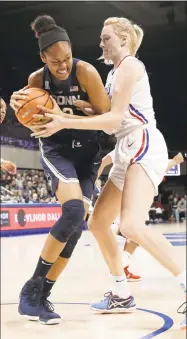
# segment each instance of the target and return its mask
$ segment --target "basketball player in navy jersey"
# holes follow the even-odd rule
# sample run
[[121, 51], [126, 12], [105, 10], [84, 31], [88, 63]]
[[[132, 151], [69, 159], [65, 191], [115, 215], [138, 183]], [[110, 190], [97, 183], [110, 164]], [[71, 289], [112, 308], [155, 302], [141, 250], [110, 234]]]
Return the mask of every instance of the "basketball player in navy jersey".
[[[52, 180], [52, 190], [62, 207], [63, 213], [55, 225], [51, 229], [44, 246], [35, 271], [32, 277], [24, 286], [20, 294], [19, 313], [33, 320], [37, 320], [45, 324], [55, 324], [60, 322], [60, 316], [54, 312], [47, 298], [52, 287], [59, 275], [66, 265], [81, 234], [83, 224], [89, 205], [101, 160], [98, 138], [98, 131], [69, 130], [67, 129], [55, 134], [49, 138], [40, 139], [41, 160], [46, 176]], [[32, 27], [38, 38], [41, 59], [45, 63], [44, 67], [29, 76], [28, 86], [42, 88], [49, 92], [55, 99], [62, 111], [62, 115], [73, 120], [85, 115], [82, 111], [77, 109], [75, 105], [75, 100], [82, 100], [89, 101], [98, 115], [108, 111], [110, 107], [110, 101], [97, 71], [92, 65], [72, 57], [71, 44], [66, 31], [56, 25], [55, 21], [50, 16], [39, 16], [34, 22]], [[16, 111], [19, 107], [18, 99], [24, 99], [24, 91], [14, 92], [11, 98], [11, 106]]]

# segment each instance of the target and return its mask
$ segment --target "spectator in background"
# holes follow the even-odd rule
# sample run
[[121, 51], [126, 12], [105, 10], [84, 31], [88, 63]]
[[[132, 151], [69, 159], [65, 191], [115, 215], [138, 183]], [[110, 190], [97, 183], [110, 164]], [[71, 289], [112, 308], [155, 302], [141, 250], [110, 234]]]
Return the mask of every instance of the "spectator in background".
[[164, 221], [166, 221], [170, 220], [172, 213], [172, 211], [171, 206], [169, 202], [169, 197], [170, 197], [172, 192], [169, 190], [166, 189], [162, 191], [161, 201], [162, 207], [164, 211], [163, 212], [163, 217]]
[[16, 176], [16, 184], [18, 188], [22, 188], [23, 186], [23, 181], [20, 173], [19, 172]]
[[0, 123], [2, 123], [5, 118], [6, 114], [6, 105], [5, 101], [1, 98], [0, 99]]
[[186, 202], [185, 198], [182, 197], [180, 201], [178, 202], [177, 207], [174, 211], [175, 215], [176, 222], [178, 222], [179, 223], [182, 219], [183, 217], [185, 220], [186, 216]]
[[5, 202], [28, 203], [37, 203], [41, 202], [46, 203], [51, 202], [56, 203], [56, 199], [51, 199], [51, 189], [50, 185], [46, 182], [43, 171], [33, 170], [19, 170], [16, 176], [11, 176], [6, 173], [2, 175], [1, 181], [1, 185], [8, 190], [11, 191], [12, 195], [7, 195], [4, 193], [1, 194], [1, 201]]

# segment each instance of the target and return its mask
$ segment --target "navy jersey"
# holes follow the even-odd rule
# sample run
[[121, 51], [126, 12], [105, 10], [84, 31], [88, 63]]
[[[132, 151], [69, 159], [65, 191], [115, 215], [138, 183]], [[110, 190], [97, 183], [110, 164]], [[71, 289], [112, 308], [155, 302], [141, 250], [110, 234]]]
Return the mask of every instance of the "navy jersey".
[[[88, 101], [88, 97], [87, 93], [83, 92], [76, 76], [76, 69], [79, 59], [73, 59], [73, 67], [68, 79], [60, 81], [54, 78], [51, 73], [47, 65], [45, 65], [43, 73], [43, 88], [51, 95], [52, 95], [63, 112], [70, 114], [73, 114], [81, 116], [86, 116], [82, 111], [77, 109], [73, 102], [75, 99]], [[47, 138], [43, 138], [42, 141], [44, 145], [48, 143], [48, 141], [54, 143], [58, 145], [63, 145], [71, 143], [74, 140], [81, 141], [85, 142], [89, 140], [96, 141], [97, 143], [98, 131], [84, 130], [68, 129], [64, 129]]]

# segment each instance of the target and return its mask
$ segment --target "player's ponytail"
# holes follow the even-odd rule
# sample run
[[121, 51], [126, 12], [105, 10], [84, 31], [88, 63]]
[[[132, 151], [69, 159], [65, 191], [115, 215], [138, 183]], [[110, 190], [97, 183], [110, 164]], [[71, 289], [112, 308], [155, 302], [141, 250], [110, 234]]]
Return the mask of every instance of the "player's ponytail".
[[54, 19], [50, 16], [46, 15], [41, 15], [43, 16], [38, 16], [31, 25], [32, 30], [35, 32], [35, 36], [38, 38], [38, 42], [39, 46], [41, 52], [43, 52], [49, 47], [55, 43], [59, 42], [60, 41], [66, 41], [70, 43], [70, 40], [66, 30], [56, 25], [56, 23]]
[[35, 32], [35, 36], [38, 38], [39, 38], [41, 34], [52, 30], [57, 26], [55, 20], [50, 16], [44, 15], [42, 16], [38, 16], [31, 25], [32, 30]]
[[135, 55], [141, 44], [143, 39], [144, 33], [141, 27], [136, 24], [133, 24], [133, 27], [135, 31], [137, 38], [136, 42], [133, 47], [134, 55]]

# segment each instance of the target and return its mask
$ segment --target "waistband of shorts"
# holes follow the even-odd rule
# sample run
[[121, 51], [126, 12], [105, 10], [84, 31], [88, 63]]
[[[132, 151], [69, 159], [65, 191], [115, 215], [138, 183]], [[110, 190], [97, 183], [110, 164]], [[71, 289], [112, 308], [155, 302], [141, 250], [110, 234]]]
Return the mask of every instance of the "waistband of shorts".
[[82, 139], [80, 138], [68, 140], [67, 139], [64, 143], [63, 139], [61, 142], [50, 141], [46, 139], [42, 138], [44, 139], [41, 139], [43, 146], [46, 146], [58, 148], [58, 147], [63, 148], [72, 148], [79, 147], [79, 145], [83, 147], [88, 146], [90, 144], [92, 144], [99, 145], [99, 141], [98, 138], [88, 139]]

